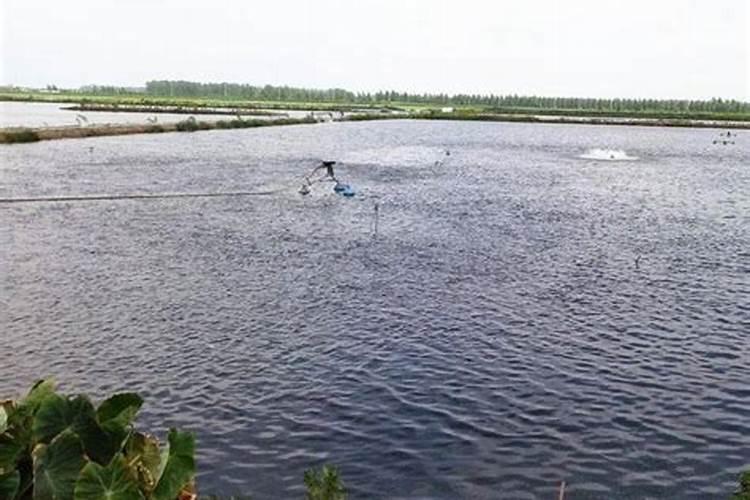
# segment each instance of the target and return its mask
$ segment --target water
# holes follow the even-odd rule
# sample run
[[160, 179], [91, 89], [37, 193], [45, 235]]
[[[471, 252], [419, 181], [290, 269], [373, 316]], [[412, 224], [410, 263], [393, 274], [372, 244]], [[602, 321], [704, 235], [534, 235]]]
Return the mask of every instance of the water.
[[[138, 425], [161, 432], [172, 425], [197, 431], [199, 442], [199, 486], [204, 493], [253, 493], [255, 498], [301, 498], [303, 469], [328, 462], [338, 464], [354, 498], [554, 498], [557, 482], [566, 479], [570, 498], [726, 498], [740, 470], [750, 464], [750, 137], [740, 132], [735, 148], [711, 145], [717, 131], [628, 127], [393, 121], [70, 140], [0, 147], [0, 197], [147, 192], [207, 192], [289, 188], [274, 196], [260, 197], [1, 205], [0, 397], [19, 393], [41, 375], [54, 375], [64, 390], [88, 392], [99, 398], [117, 390], [138, 390], [148, 399]], [[336, 175], [358, 191], [347, 199], [318, 184], [307, 198], [297, 194], [299, 178], [321, 158], [339, 159]], [[581, 159], [593, 148], [621, 150], [639, 160], [620, 162]], [[373, 235], [374, 203], [379, 205], [378, 235]]]
[[[156, 123], [174, 123], [187, 119], [190, 115], [185, 114], [165, 113], [85, 111], [77, 111], [61, 109], [74, 105], [70, 103], [0, 102], [0, 127], [41, 127], [91, 125], [116, 124], [147, 124], [156, 117]], [[212, 121], [234, 119], [232, 115], [210, 114], [194, 115], [197, 120]], [[279, 116], [252, 115], [246, 118], [259, 119], [271, 119]], [[303, 116], [307, 113], [300, 111], [283, 112], [292, 117]], [[86, 119], [78, 121], [77, 118], [82, 116]]]
[[617, 161], [631, 161], [639, 159], [633, 156], [629, 156], [625, 151], [618, 149], [615, 150], [611, 149], [594, 148], [579, 156], [580, 158], [594, 160]]

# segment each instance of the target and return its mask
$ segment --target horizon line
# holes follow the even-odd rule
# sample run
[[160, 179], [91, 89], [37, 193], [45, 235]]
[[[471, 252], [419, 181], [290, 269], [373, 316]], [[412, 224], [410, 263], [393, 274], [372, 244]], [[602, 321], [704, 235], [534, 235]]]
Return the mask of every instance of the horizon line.
[[716, 96], [696, 98], [678, 97], [596, 97], [580, 95], [562, 95], [509, 92], [505, 93], [481, 92], [411, 91], [392, 88], [383, 88], [376, 90], [352, 90], [344, 87], [330, 86], [306, 86], [286, 84], [262, 84], [232, 81], [206, 81], [179, 79], [151, 79], [140, 85], [105, 84], [93, 83], [81, 84], [76, 87], [58, 85], [50, 83], [41, 86], [10, 83], [0, 83], [0, 91], [7, 88], [12, 89], [44, 91], [49, 91], [51, 86], [58, 91], [71, 91], [80, 92], [88, 88], [110, 88], [127, 90], [135, 92], [146, 92], [148, 83], [159, 82], [187, 83], [205, 85], [230, 85], [259, 88], [270, 87], [323, 92], [328, 91], [341, 91], [354, 94], [365, 94], [390, 93], [405, 94], [411, 96], [422, 96], [437, 97], [444, 96], [450, 98], [470, 96], [483, 98], [496, 97], [505, 97], [567, 99], [613, 100], [652, 101], [670, 101], [711, 102], [718, 101], [739, 103], [750, 105], [750, 99]]

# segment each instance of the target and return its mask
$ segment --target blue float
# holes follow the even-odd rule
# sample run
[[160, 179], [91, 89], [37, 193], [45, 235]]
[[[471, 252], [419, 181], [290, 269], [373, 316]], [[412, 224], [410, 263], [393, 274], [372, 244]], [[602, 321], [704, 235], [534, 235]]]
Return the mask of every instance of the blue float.
[[355, 192], [351, 186], [343, 183], [337, 182], [334, 186], [333, 191], [343, 196], [347, 197], [351, 197], [355, 195]]

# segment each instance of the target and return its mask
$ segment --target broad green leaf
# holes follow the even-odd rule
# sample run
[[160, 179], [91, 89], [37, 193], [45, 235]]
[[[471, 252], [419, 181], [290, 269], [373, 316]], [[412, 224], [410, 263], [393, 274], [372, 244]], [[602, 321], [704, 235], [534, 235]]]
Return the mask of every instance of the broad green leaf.
[[[54, 394], [54, 383], [51, 381], [41, 381], [36, 383], [28, 394], [17, 406], [12, 403], [3, 402], [2, 406], [5, 410], [7, 417], [7, 427], [5, 434], [10, 433], [11, 437], [4, 440], [6, 445], [11, 440], [14, 444], [13, 448], [20, 447], [21, 450], [26, 451], [32, 449], [32, 427], [34, 415], [43, 401]], [[6, 450], [2, 450], [3, 446], [0, 446], [0, 455], [6, 457], [10, 453]], [[3, 458], [0, 458], [0, 467], [2, 467]]]
[[67, 399], [57, 394], [53, 394], [48, 397], [41, 403], [37, 412], [34, 418], [33, 429], [34, 440], [38, 443], [47, 443], [51, 442], [53, 438], [72, 425], [74, 416]]
[[42, 402], [34, 418], [33, 429], [34, 438], [37, 443], [48, 443], [56, 436], [68, 428], [76, 432], [89, 421], [94, 419], [94, 408], [88, 397], [80, 396], [70, 399], [54, 394], [48, 397]]
[[[142, 490], [149, 493], [154, 489], [163, 471], [162, 463], [158, 440], [155, 437], [136, 432], [130, 435], [124, 450], [126, 461], [133, 477], [136, 477]], [[164, 467], [166, 464], [168, 453], [164, 461]]]
[[128, 473], [124, 458], [120, 454], [105, 468], [91, 461], [82, 470], [75, 485], [75, 500], [139, 500], [144, 498], [136, 483]]
[[169, 460], [170, 452], [170, 443], [168, 442], [160, 446], [160, 460], [159, 465], [156, 472], [155, 477], [157, 483], [159, 482], [166, 468], [166, 466]]
[[195, 439], [192, 433], [183, 433], [171, 428], [168, 435], [169, 448], [168, 455], [164, 469], [153, 495], [154, 500], [174, 500], [182, 489], [190, 483], [195, 473], [195, 462], [194, 458], [195, 446]]
[[112, 459], [121, 449], [123, 444], [127, 437], [127, 432], [123, 429], [115, 428], [111, 430], [102, 429], [92, 415], [82, 420], [75, 426], [76, 430], [79, 434], [84, 445], [87, 456], [101, 465], [108, 464]]
[[79, 437], [70, 430], [66, 430], [58, 436], [48, 445], [38, 445], [33, 452], [34, 460], [34, 500], [69, 500], [73, 499], [75, 483], [84, 464], [83, 448]]
[[3, 401], [0, 405], [7, 419], [4, 431], [0, 433], [0, 472], [11, 463], [17, 460], [22, 452], [28, 453], [31, 447], [33, 414], [32, 408], [17, 406], [13, 401]]
[[20, 484], [20, 473], [15, 470], [7, 474], [0, 475], [0, 499], [14, 499], [17, 495]]
[[35, 384], [25, 398], [19, 403], [19, 410], [22, 409], [28, 411], [32, 414], [35, 412], [44, 399], [55, 393], [55, 382], [51, 379], [47, 380], [41, 380], [36, 383]]
[[22, 439], [15, 435], [12, 430], [9, 430], [0, 435], [0, 474], [9, 472], [15, 469], [20, 455], [25, 448]]
[[114, 425], [111, 431], [103, 430], [96, 421], [94, 408], [90, 400], [84, 396], [67, 399], [57, 395], [51, 395], [44, 400], [38, 410], [34, 419], [33, 430], [35, 442], [40, 443], [48, 443], [57, 435], [68, 429], [76, 433], [80, 438], [84, 445], [86, 453], [91, 459], [101, 464], [108, 464], [120, 448], [127, 435], [126, 431]]
[[115, 424], [120, 427], [126, 427], [131, 424], [136, 415], [143, 403], [143, 399], [138, 395], [134, 393], [121, 393], [113, 396], [102, 402], [97, 411], [97, 421], [104, 426]]

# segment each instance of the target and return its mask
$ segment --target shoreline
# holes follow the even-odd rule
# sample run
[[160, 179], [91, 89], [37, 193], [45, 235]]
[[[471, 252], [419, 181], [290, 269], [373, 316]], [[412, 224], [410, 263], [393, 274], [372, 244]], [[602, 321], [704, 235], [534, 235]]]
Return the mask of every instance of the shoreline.
[[662, 118], [601, 116], [551, 115], [547, 115], [543, 113], [525, 115], [512, 113], [476, 113], [474, 114], [441, 115], [433, 114], [426, 116], [415, 115], [410, 117], [420, 119], [468, 121], [513, 122], [557, 124], [611, 125], [630, 126], [671, 127], [694, 128], [739, 129], [750, 129], [750, 122], [736, 120], [718, 120], [687, 118]]
[[161, 124], [111, 124], [80, 127], [73, 126], [53, 127], [22, 127], [0, 128], [0, 144], [12, 144], [29, 143], [49, 140], [70, 139], [124, 135], [165, 133], [174, 132], [192, 132], [202, 130], [212, 130], [246, 128], [254, 128], [270, 126], [299, 125], [318, 123], [314, 120], [309, 118], [294, 119], [288, 118], [258, 120], [223, 120], [208, 122], [191, 119], [180, 122]]
[[374, 112], [382, 109], [391, 110], [399, 110], [395, 106], [370, 104], [357, 104], [338, 102], [297, 102], [275, 101], [257, 101], [241, 99], [227, 99], [204, 97], [172, 97], [137, 95], [108, 96], [104, 95], [79, 95], [67, 93], [51, 93], [47, 94], [31, 93], [18, 93], [0, 92], [0, 102], [50, 103], [76, 105], [101, 105], [112, 106], [116, 105], [125, 106], [129, 105], [142, 106], [169, 106], [189, 108], [211, 108], [252, 110], [301, 111], [365, 112], [370, 111]]
[[270, 116], [287, 117], [288, 113], [250, 108], [223, 108], [147, 105], [123, 104], [102, 104], [80, 103], [75, 105], [61, 107], [62, 110], [87, 112], [122, 112], [151, 113], [158, 114], [162, 113], [171, 114], [200, 115], [257, 116]]
[[[202, 130], [213, 130], [308, 124], [321, 123], [313, 118], [246, 119], [241, 119], [210, 121], [198, 121], [192, 116], [183, 122], [159, 124], [113, 124], [86, 126], [40, 127], [16, 127], [0, 128], [0, 144], [26, 143], [51, 140], [124, 135], [176, 132], [192, 132]], [[559, 116], [538, 114], [532, 115], [480, 113], [450, 113], [440, 114], [410, 113], [408, 114], [354, 114], [343, 118], [330, 120], [334, 122], [349, 122], [410, 119], [423, 120], [474, 121], [528, 123], [633, 126], [730, 129], [750, 130], [750, 122], [677, 119]]]

